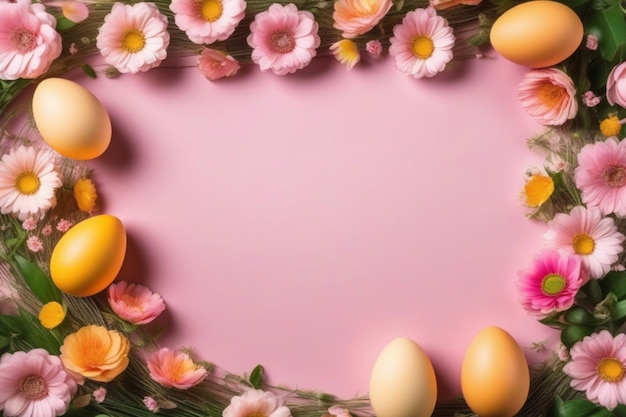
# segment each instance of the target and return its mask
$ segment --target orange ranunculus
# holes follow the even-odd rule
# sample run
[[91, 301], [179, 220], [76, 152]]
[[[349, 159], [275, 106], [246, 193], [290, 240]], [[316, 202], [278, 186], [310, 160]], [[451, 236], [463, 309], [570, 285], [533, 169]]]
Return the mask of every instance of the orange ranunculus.
[[61, 348], [61, 360], [67, 369], [89, 379], [100, 382], [107, 382], [112, 380], [127, 368], [129, 362], [128, 355], [130, 348], [130, 344], [127, 338], [119, 332], [114, 330], [109, 330], [102, 326], [91, 325], [80, 328], [77, 332], [67, 335]]

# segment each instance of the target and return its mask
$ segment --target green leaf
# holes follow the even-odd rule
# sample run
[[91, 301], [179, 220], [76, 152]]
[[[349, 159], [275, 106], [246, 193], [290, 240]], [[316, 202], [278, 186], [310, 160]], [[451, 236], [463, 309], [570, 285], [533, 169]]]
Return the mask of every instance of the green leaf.
[[615, 417], [626, 417], [626, 405], [619, 404], [612, 412]]
[[92, 67], [87, 64], [83, 64], [81, 67], [84, 73], [89, 77], [93, 79], [97, 79], [97, 75], [95, 71]]
[[20, 255], [16, 255], [15, 258], [17, 266], [26, 283], [36, 297], [44, 304], [53, 301], [61, 302], [62, 298], [61, 293], [52, 281], [50, 277], [46, 274], [35, 264]]
[[42, 348], [54, 355], [60, 354], [61, 341], [56, 336], [57, 332], [48, 330], [41, 325], [38, 318], [29, 313], [24, 310], [20, 310], [20, 315], [26, 324], [22, 338], [34, 348]]
[[589, 297], [589, 303], [595, 305], [602, 301], [604, 298], [603, 292], [598, 280], [592, 279], [588, 281], [588, 283], [584, 285], [582, 289]]
[[618, 320], [623, 318], [626, 317], [626, 300], [621, 300], [623, 301], [620, 301], [615, 304], [613, 312], [612, 317], [614, 320]]
[[565, 401], [565, 402], [558, 398], [556, 399], [554, 408], [549, 416], [554, 417], [589, 417], [598, 407], [592, 403], [586, 400], [580, 399]]
[[570, 348], [576, 343], [582, 340], [586, 336], [592, 334], [594, 330], [594, 326], [582, 325], [571, 325], [563, 330], [561, 333], [561, 341], [566, 347]]
[[61, 32], [65, 30], [69, 29], [76, 25], [75, 23], [63, 16], [59, 16], [57, 19], [57, 25], [56, 27], [57, 31]]
[[263, 381], [264, 371], [264, 370], [263, 366], [259, 364], [253, 370], [250, 375], [249, 381], [254, 388], [259, 389]]
[[623, 271], [618, 272], [616, 271], [611, 271], [605, 275], [605, 277], [600, 280], [600, 285], [603, 289], [605, 293], [611, 292], [620, 300], [626, 297], [626, 273]]
[[586, 22], [586, 33], [597, 35], [599, 49], [603, 58], [610, 62], [617, 63], [623, 61], [626, 56], [626, 46], [624, 42], [626, 39], [626, 20], [618, 4], [609, 8], [595, 12]]
[[21, 316], [5, 315], [0, 315], [0, 335], [7, 336], [7, 337], [16, 336], [22, 334], [24, 331], [26, 324]]
[[575, 324], [590, 324], [595, 323], [595, 319], [593, 317], [588, 311], [583, 308], [578, 306], [574, 306], [569, 310], [565, 313], [565, 319], [568, 323]]

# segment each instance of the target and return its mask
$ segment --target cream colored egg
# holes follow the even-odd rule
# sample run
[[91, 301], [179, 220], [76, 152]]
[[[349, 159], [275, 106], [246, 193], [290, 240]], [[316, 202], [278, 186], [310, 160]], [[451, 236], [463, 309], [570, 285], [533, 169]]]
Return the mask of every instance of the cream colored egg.
[[125, 229], [121, 221], [115, 216], [104, 214], [88, 218], [75, 225], [61, 237], [54, 249], [50, 261], [50, 273], [53, 281], [60, 290], [71, 295], [81, 297], [94, 295], [107, 287], [117, 276], [125, 258], [127, 239]]
[[429, 358], [417, 343], [407, 338], [398, 338], [389, 343], [380, 353], [371, 372], [369, 394], [371, 405], [377, 417], [430, 417], [434, 409], [437, 398], [437, 384], [434, 370]]
[[491, 43], [495, 50], [507, 59], [516, 63], [533, 68], [547, 67], [560, 63], [571, 55], [581, 44], [583, 37], [583, 24], [575, 12], [567, 6], [559, 2], [546, 0], [533, 0], [518, 5], [504, 12], [494, 23], [491, 29], [490, 36]]
[[471, 409], [481, 417], [512, 417], [522, 408], [528, 396], [530, 379], [528, 364], [522, 350], [513, 337], [504, 330], [498, 327], [493, 326], [484, 329], [475, 336], [466, 351], [462, 366], [461, 377], [461, 385], [464, 398]]
[[36, 87], [32, 102], [33, 115], [35, 123], [41, 135], [48, 145], [62, 155], [72, 159], [81, 160], [89, 160], [99, 156], [109, 147], [112, 132], [110, 119], [106, 110], [99, 100], [89, 91], [82, 86], [72, 81], [60, 78], [49, 78], [44, 80]]

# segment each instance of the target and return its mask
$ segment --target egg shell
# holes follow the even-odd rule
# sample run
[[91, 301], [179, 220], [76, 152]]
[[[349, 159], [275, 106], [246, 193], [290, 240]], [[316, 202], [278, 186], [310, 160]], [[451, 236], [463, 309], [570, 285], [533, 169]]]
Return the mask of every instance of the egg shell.
[[435, 372], [428, 356], [417, 343], [407, 338], [398, 338], [389, 343], [380, 353], [371, 371], [369, 394], [371, 405], [377, 417], [430, 417], [434, 409], [437, 398], [437, 386]]
[[492, 326], [484, 329], [478, 333], [467, 348], [462, 365], [461, 378], [461, 386], [464, 399], [472, 410], [482, 417], [512, 417], [522, 408], [528, 396], [530, 381], [530, 375], [527, 361], [521, 348], [510, 334], [498, 327]]
[[93, 295], [105, 289], [117, 276], [125, 258], [127, 238], [124, 226], [118, 218], [111, 215], [104, 214], [88, 218], [78, 223], [65, 233], [58, 242], [53, 251], [50, 262], [50, 273], [53, 281], [60, 290], [71, 295], [81, 297]]
[[490, 36], [491, 43], [495, 50], [510, 61], [533, 68], [540, 68], [552, 66], [561, 62], [570, 56], [581, 44], [583, 37], [583, 25], [580, 19], [572, 9], [562, 3], [546, 0], [534, 0], [517, 5], [503, 13], [494, 23], [491, 29]]
[[89, 160], [99, 156], [109, 147], [112, 131], [110, 117], [101, 102], [88, 90], [75, 82], [60, 78], [48, 78], [39, 83], [35, 90], [32, 101], [32, 106], [34, 121], [42, 137], [49, 146], [64, 156], [76, 160]]

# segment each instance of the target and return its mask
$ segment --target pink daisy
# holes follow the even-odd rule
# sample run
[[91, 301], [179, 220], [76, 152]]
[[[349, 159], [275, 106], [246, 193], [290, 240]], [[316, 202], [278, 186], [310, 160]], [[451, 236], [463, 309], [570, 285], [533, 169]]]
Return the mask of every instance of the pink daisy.
[[555, 250], [545, 250], [534, 259], [531, 267], [519, 272], [518, 286], [521, 296], [521, 304], [530, 313], [542, 317], [546, 316], [553, 312], [564, 311], [573, 306], [574, 298], [580, 288], [588, 278], [582, 267], [580, 258], [574, 255], [561, 253]]
[[532, 70], [527, 73], [518, 87], [518, 97], [524, 109], [540, 124], [560, 126], [570, 119], [574, 118], [577, 112], [578, 108], [576, 97], [576, 89], [573, 82], [569, 76], [559, 69], [553, 68], [545, 68]]
[[574, 177], [577, 188], [581, 190], [583, 202], [588, 206], [597, 206], [604, 215], [614, 213], [620, 217], [626, 217], [626, 142], [619, 141], [615, 138], [610, 138], [603, 142], [599, 141], [584, 146], [578, 155], [578, 166], [575, 171]]
[[250, 389], [239, 396], [232, 397], [230, 403], [223, 411], [222, 417], [250, 417], [254, 416], [275, 417], [291, 417], [291, 412], [288, 407], [283, 405], [283, 401], [271, 392], [254, 389]]
[[158, 383], [166, 387], [170, 387], [185, 390], [190, 388], [202, 382], [207, 375], [206, 369], [195, 363], [186, 353], [173, 351], [167, 348], [163, 348], [151, 354], [147, 361], [147, 365], [151, 378]]
[[275, 3], [270, 6], [268, 10], [257, 14], [250, 26], [251, 32], [247, 39], [249, 46], [253, 48], [251, 59], [258, 65], [262, 71], [270, 70], [279, 75], [284, 75], [306, 67], [316, 55], [316, 49], [320, 44], [320, 39], [318, 35], [318, 24], [314, 19], [313, 14], [307, 11], [299, 11], [293, 3], [282, 5]]
[[571, 359], [563, 368], [563, 372], [572, 378], [571, 387], [579, 391], [584, 391], [588, 400], [613, 410], [619, 404], [626, 404], [626, 334], [619, 334], [614, 338], [608, 331], [604, 330], [599, 333], [588, 336], [573, 346], [570, 351]]
[[55, 31], [56, 23], [55, 18], [46, 12], [44, 6], [39, 3], [32, 4], [24, 2], [0, 2], [0, 80], [13, 80], [21, 78], [36, 78], [45, 73], [53, 62], [62, 53], [62, 43], [61, 36]]
[[43, 349], [34, 349], [27, 352], [21, 351], [3, 354], [0, 358], [0, 408], [6, 417], [29, 417], [58, 416], [62, 415], [68, 410], [70, 402], [77, 388], [74, 378], [66, 372], [59, 358], [51, 355]]
[[153, 292], [145, 286], [124, 281], [111, 284], [108, 289], [108, 301], [113, 311], [122, 319], [136, 325], [141, 325], [149, 323], [158, 317], [165, 309], [165, 305], [161, 296]]
[[603, 217], [599, 209], [594, 207], [575, 206], [569, 214], [558, 212], [548, 224], [548, 229], [544, 237], [550, 247], [564, 250], [568, 253], [578, 255], [590, 274], [591, 278], [598, 279], [605, 275], [617, 260], [619, 255], [623, 250], [622, 244], [625, 239], [624, 235], [618, 231], [614, 221], [611, 217]]
[[196, 44], [208, 44], [218, 41], [226, 40], [232, 34], [239, 23], [244, 18], [246, 5], [245, 0], [172, 0], [170, 8], [174, 14], [175, 23], [181, 30], [185, 32], [189, 39]]
[[37, 150], [29, 146], [21, 146], [3, 155], [0, 164], [0, 211], [4, 214], [11, 213], [16, 215], [21, 221], [30, 217], [41, 218], [45, 212], [56, 204], [55, 191], [63, 184], [56, 168], [55, 158], [52, 152]]
[[455, 40], [452, 29], [445, 18], [438, 16], [436, 11], [432, 6], [424, 9], [419, 8], [406, 14], [401, 23], [393, 27], [394, 36], [390, 39], [391, 45], [388, 53], [395, 58], [396, 66], [399, 70], [416, 78], [431, 77], [444, 70], [447, 63], [452, 60]]
[[113, 66], [121, 73], [135, 73], [148, 70], [159, 65], [166, 58], [170, 37], [167, 31], [168, 20], [153, 3], [140, 2], [132, 5], [127, 5], [120, 3], [115, 3], [110, 12], [104, 19], [104, 24], [100, 27], [97, 39], [97, 47], [107, 63]]

